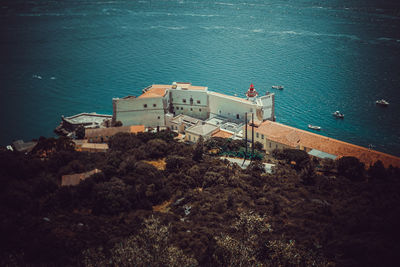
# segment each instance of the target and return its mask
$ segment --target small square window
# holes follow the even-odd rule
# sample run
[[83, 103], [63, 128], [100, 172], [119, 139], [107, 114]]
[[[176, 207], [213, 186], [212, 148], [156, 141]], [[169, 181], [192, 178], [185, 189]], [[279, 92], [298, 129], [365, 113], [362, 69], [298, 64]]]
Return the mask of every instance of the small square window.
[[186, 103], [186, 99], [182, 99], [182, 102], [185, 103]]
[[199, 112], [203, 111], [201, 110], [203, 109], [199, 109]]
[[154, 104], [153, 103], [153, 107], [156, 107], [158, 105]]
[[193, 108], [190, 108], [190, 111], [193, 111]]
[[197, 100], [197, 104], [200, 104], [201, 103], [200, 100]]
[[181, 107], [181, 110], [183, 110], [183, 107]]
[[158, 116], [157, 119], [160, 119], [160, 116]]
[[147, 108], [147, 104], [144, 104], [144, 108]]

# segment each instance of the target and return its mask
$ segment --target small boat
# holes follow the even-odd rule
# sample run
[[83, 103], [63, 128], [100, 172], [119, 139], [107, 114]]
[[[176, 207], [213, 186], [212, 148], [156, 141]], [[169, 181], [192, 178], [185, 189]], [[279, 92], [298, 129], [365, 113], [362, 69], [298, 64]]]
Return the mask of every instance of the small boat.
[[375, 103], [378, 105], [384, 106], [388, 106], [389, 104], [389, 102], [383, 99], [379, 100], [378, 99]]
[[283, 90], [284, 87], [281, 85], [273, 85], [272, 88], [274, 89]]
[[340, 113], [340, 111], [336, 111], [333, 113], [331, 114], [337, 118], [344, 118], [344, 114]]
[[321, 130], [321, 127], [319, 126], [315, 126], [310, 124], [309, 123], [308, 128], [315, 130]]

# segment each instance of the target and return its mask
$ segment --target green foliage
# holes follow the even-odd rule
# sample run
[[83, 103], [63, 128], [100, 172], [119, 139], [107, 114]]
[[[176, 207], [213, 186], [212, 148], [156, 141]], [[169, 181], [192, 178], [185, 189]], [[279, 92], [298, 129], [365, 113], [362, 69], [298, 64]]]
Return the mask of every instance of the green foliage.
[[202, 160], [203, 159], [204, 147], [204, 140], [202, 136], [200, 136], [195, 146], [195, 149], [194, 149], [192, 158], [193, 160], [198, 162]]
[[157, 266], [190, 267], [198, 266], [197, 261], [191, 257], [187, 256], [182, 250], [169, 244], [170, 234], [170, 226], [162, 225], [159, 219], [152, 216], [143, 222], [143, 228], [140, 235], [131, 236], [118, 243], [109, 251], [109, 255], [107, 255], [100, 249], [91, 249], [87, 250], [82, 253], [82, 262], [84, 266], [107, 266], [111, 264], [115, 266]]
[[131, 204], [128, 199], [128, 195], [131, 187], [127, 185], [120, 179], [114, 177], [108, 182], [106, 182], [95, 185], [94, 190], [95, 205], [93, 211], [97, 214], [107, 214], [111, 215], [120, 213], [120, 212], [128, 210], [131, 206]]
[[[354, 162], [344, 162], [339, 176], [333, 171], [326, 176], [314, 174], [314, 162], [307, 159], [303, 152], [277, 151], [284, 161], [294, 160], [302, 168], [297, 171], [286, 164], [277, 165], [274, 174], [264, 173], [262, 162], [254, 160], [245, 171], [238, 166], [204, 154], [201, 160], [194, 161], [195, 146], [176, 142], [170, 132], [144, 133], [137, 135], [120, 135], [113, 140], [112, 149], [105, 153], [86, 153], [62, 149], [58, 151], [54, 140], [42, 140], [42, 148], [50, 149], [51, 153], [43, 160], [36, 153], [28, 154], [0, 150], [0, 236], [0, 266], [46, 265], [51, 266], [197, 266], [328, 266], [360, 265], [391, 266], [396, 260], [397, 229], [399, 224], [398, 194], [400, 190], [399, 169], [391, 167], [385, 170], [379, 162], [370, 167], [368, 181], [353, 183], [340, 175], [347, 174], [348, 167], [353, 167]], [[213, 138], [204, 142], [203, 149], [216, 148], [224, 153], [245, 156], [244, 142]], [[75, 186], [60, 187], [60, 175], [84, 172], [95, 168], [103, 170]], [[158, 169], [144, 161], [158, 158], [166, 157], [166, 169]], [[329, 171], [335, 168], [330, 161]], [[386, 173], [386, 178], [382, 181], [382, 173]]]
[[149, 158], [158, 158], [166, 156], [169, 147], [168, 145], [164, 140], [160, 139], [156, 138], [158, 139], [153, 139], [147, 142], [145, 147], [146, 149], [148, 159]]
[[373, 164], [368, 170], [368, 175], [373, 179], [381, 180], [385, 180], [387, 177], [387, 172], [383, 164], [379, 159], [378, 161]]
[[120, 121], [115, 121], [113, 125], [113, 127], [119, 127], [123, 126], [122, 122]]
[[131, 149], [136, 148], [143, 144], [143, 143], [135, 134], [125, 133], [118, 133], [110, 137], [108, 141], [109, 149], [113, 151], [118, 151], [125, 152]]
[[299, 171], [306, 167], [306, 166], [310, 164], [310, 158], [307, 152], [303, 151], [304, 150], [292, 149], [285, 149], [281, 150], [275, 149], [272, 154], [275, 158], [280, 160], [284, 160], [288, 163], [293, 162], [291, 161], [295, 162], [295, 169]]
[[254, 147], [255, 149], [260, 151], [263, 150], [263, 146], [262, 143], [261, 143], [257, 141], [254, 143]]
[[364, 173], [365, 169], [364, 168], [364, 164], [360, 162], [358, 158], [352, 157], [343, 157], [339, 159], [338, 159], [336, 164], [337, 164], [338, 173], [343, 176], [353, 181], [359, 181], [364, 179]]

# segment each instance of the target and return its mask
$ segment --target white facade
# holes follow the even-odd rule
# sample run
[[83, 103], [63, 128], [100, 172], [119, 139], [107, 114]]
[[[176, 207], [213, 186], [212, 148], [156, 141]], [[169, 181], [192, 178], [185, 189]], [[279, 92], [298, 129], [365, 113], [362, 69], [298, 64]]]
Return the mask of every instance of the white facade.
[[258, 107], [256, 103], [248, 100], [213, 92], [208, 92], [209, 100], [209, 104], [210, 116], [219, 116], [239, 121], [244, 121], [245, 113], [255, 113]]
[[133, 125], [145, 125], [146, 127], [150, 127], [165, 126], [165, 121], [164, 117], [165, 113], [165, 104], [166, 100], [164, 97], [146, 98], [137, 98], [130, 97], [126, 98], [118, 99], [113, 99], [114, 111], [114, 115], [113, 119], [116, 121], [121, 121], [124, 126]]
[[[269, 120], [274, 120], [274, 94], [269, 94], [261, 97], [257, 97], [253, 100], [248, 100], [241, 98], [208, 91], [207, 87], [193, 86], [189, 83], [174, 83], [171, 85], [153, 85], [144, 89], [144, 93], [137, 98], [133, 97], [129, 97], [113, 99], [113, 120], [122, 122], [124, 126], [131, 125], [145, 125], [146, 127], [169, 126], [170, 120], [165, 115], [172, 112], [175, 116], [182, 114], [195, 118], [203, 120], [217, 116], [225, 118], [232, 121], [240, 122], [244, 122], [245, 113], [255, 113], [255, 119], [260, 121]], [[165, 118], [169, 121], [166, 123]]]
[[179, 87], [175, 89], [170, 89], [169, 91], [171, 102], [173, 108], [172, 110], [175, 115], [184, 114], [196, 118], [204, 120], [209, 117], [208, 112], [208, 98], [206, 90], [201, 90], [179, 89]]

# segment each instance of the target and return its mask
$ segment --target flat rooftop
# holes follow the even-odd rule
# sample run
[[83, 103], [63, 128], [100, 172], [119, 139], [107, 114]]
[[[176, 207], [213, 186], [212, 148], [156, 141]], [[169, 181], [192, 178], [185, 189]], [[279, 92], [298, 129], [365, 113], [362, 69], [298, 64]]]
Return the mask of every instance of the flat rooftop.
[[203, 125], [196, 125], [186, 129], [186, 133], [187, 132], [195, 134], [204, 136], [207, 135], [211, 134], [215, 131], [218, 130], [219, 127], [209, 124], [205, 124]]
[[180, 114], [176, 116], [171, 120], [171, 122], [179, 124], [183, 122], [186, 123], [192, 124], [196, 124], [202, 121], [202, 120], [191, 117], [187, 115], [181, 114]]
[[164, 85], [158, 84], [160, 85], [153, 85], [147, 88], [145, 88], [143, 94], [138, 97], [139, 98], [157, 98], [164, 97], [168, 89], [170, 89], [172, 85]]
[[68, 117], [64, 117], [64, 120], [72, 124], [94, 123], [96, 123], [100, 124], [105, 120], [112, 119], [112, 117], [111, 115], [107, 115], [94, 113], [82, 113]]
[[235, 96], [232, 96], [215, 92], [211, 91], [209, 91], [208, 94], [230, 99], [235, 101], [247, 104], [251, 104], [258, 105], [255, 102], [248, 100], [244, 98], [240, 98]]

